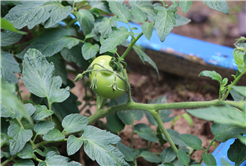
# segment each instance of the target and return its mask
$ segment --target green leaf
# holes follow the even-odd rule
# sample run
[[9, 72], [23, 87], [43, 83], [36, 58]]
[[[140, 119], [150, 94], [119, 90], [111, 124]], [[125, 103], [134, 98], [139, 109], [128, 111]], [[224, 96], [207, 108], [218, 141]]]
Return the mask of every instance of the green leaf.
[[244, 96], [243, 96], [233, 89], [230, 91], [230, 93], [231, 95], [235, 102], [236, 101], [242, 101], [244, 98]]
[[61, 140], [65, 138], [65, 134], [64, 136], [58, 129], [55, 129], [51, 130], [46, 134], [43, 136], [43, 139], [47, 141], [56, 141]]
[[92, 30], [94, 27], [94, 22], [95, 20], [93, 16], [89, 11], [85, 9], [80, 9], [82, 10], [78, 10], [80, 11], [76, 13], [77, 18], [81, 26], [82, 30], [84, 34], [85, 35], [90, 34]]
[[13, 155], [14, 155], [21, 151], [24, 147], [26, 143], [27, 142], [31, 139], [33, 135], [32, 130], [26, 130], [22, 128], [18, 125], [16, 124], [12, 124], [8, 127], [8, 131], [7, 133], [9, 137], [11, 137], [13, 138], [9, 140], [9, 144], [10, 154]]
[[99, 9], [104, 12], [109, 13], [107, 14], [111, 13], [108, 8], [107, 2], [105, 1], [88, 1], [88, 4], [92, 7], [90, 8], [95, 8]]
[[158, 75], [158, 79], [159, 77], [159, 72], [157, 67], [153, 60], [139, 47], [141, 46], [134, 45], [133, 48], [134, 50], [138, 55], [144, 64], [146, 63], [144, 62], [148, 62], [156, 71]]
[[47, 57], [47, 61], [50, 62], [52, 62], [54, 64], [55, 70], [55, 76], [60, 76], [62, 79], [62, 83], [65, 85], [67, 85], [67, 71], [65, 65], [65, 63], [62, 57], [60, 56], [62, 55], [56, 54], [50, 57]]
[[15, 84], [19, 82], [17, 76], [13, 73], [19, 73], [21, 72], [19, 66], [19, 65], [15, 60], [12, 54], [5, 52], [4, 53], [1, 49], [1, 79], [9, 83], [11, 83]]
[[[181, 146], [186, 147], [189, 146], [185, 144], [181, 139], [181, 135], [177, 132], [171, 129], [167, 129], [167, 131], [174, 143], [175, 144]], [[166, 136], [165, 138], [164, 134], [162, 134], [163, 139], [167, 141]]]
[[187, 165], [190, 161], [190, 159], [188, 155], [181, 149], [179, 149], [177, 155], [177, 156], [179, 160], [182, 164]]
[[8, 31], [4, 30], [6, 31], [2, 31], [1, 34], [1, 46], [7, 46], [17, 43], [22, 37], [22, 35], [14, 32]]
[[36, 25], [43, 23], [45, 23], [44, 26], [45, 28], [49, 28], [60, 22], [60, 21], [64, 19], [70, 14], [72, 10], [71, 6], [64, 6], [58, 1], [49, 2], [41, 1], [34, 1], [28, 2], [30, 1], [25, 1], [20, 4], [12, 8], [9, 12], [4, 18], [11, 22], [17, 29], [20, 29], [26, 26], [30, 29], [31, 29]]
[[41, 152], [43, 151], [39, 149], [35, 149], [34, 152], [38, 153], [39, 155], [44, 157], [45, 156], [44, 152]]
[[106, 38], [108, 34], [110, 34], [112, 31], [112, 27], [116, 27], [117, 25], [117, 21], [113, 18], [115, 17], [109, 17], [111, 18], [104, 17], [101, 22], [97, 23], [96, 26], [98, 30], [103, 38]]
[[234, 49], [233, 54], [234, 59], [236, 64], [239, 66], [243, 66], [244, 64], [244, 52], [243, 52], [239, 50]]
[[15, 160], [15, 164], [12, 166], [35, 166], [34, 162], [30, 159], [23, 159], [25, 160], [22, 159], [20, 160]]
[[100, 49], [100, 54], [104, 53], [105, 52], [109, 51], [113, 49], [117, 46], [124, 42], [133, 32], [128, 32], [127, 28], [126, 28], [122, 26], [118, 28], [111, 33], [110, 33], [108, 38], [102, 42], [102, 45]]
[[88, 60], [94, 57], [95, 55], [96, 57], [96, 55], [99, 50], [99, 45], [97, 44], [92, 45], [91, 43], [86, 43], [82, 46], [81, 51], [82, 49], [82, 54], [85, 60]]
[[17, 33], [22, 35], [27, 34], [27, 32], [19, 31], [15, 28], [13, 24], [7, 20], [1, 17], [1, 29], [3, 29]]
[[27, 111], [30, 117], [31, 116], [32, 116], [36, 109], [31, 103], [26, 103], [28, 104], [24, 104], [24, 106]]
[[82, 137], [78, 138], [73, 135], [71, 135], [68, 137], [67, 144], [67, 152], [69, 156], [75, 154], [81, 147], [84, 141], [83, 141]]
[[45, 162], [46, 166], [51, 166], [60, 165], [64, 165], [66, 166], [68, 164], [69, 158], [64, 156], [59, 155], [52, 151], [51, 151], [47, 153], [46, 156]]
[[62, 79], [58, 76], [54, 76], [54, 66], [53, 64], [48, 62], [42, 54], [38, 50], [34, 49], [29, 49], [25, 55], [23, 65], [23, 75], [22, 79], [26, 87], [29, 91], [37, 96], [42, 97], [46, 97], [49, 102], [49, 104], [51, 104], [55, 102], [61, 102], [68, 98], [70, 93], [69, 92], [69, 86], [65, 89], [60, 89], [62, 83]]
[[215, 165], [217, 165], [216, 161], [213, 155], [209, 153], [204, 154], [202, 155], [202, 159], [203, 159], [205, 164], [209, 166], [212, 165], [210, 166]]
[[243, 144], [237, 139], [236, 139], [234, 143], [231, 145], [230, 146], [230, 147], [227, 153], [228, 154], [228, 158], [232, 161], [235, 162], [235, 165], [239, 165], [244, 161], [246, 160], [246, 146]]
[[222, 78], [221, 75], [214, 71], [211, 71], [205, 70], [201, 72], [198, 76], [198, 77], [202, 76], [209, 77], [213, 80], [217, 80], [220, 84], [222, 82]]
[[244, 127], [239, 127], [235, 125], [228, 125], [224, 124], [214, 123], [211, 127], [211, 131], [215, 137], [216, 140], [220, 142], [224, 142], [228, 140], [229, 139], [234, 138], [238, 138], [236, 137], [240, 134], [246, 134], [246, 128]]
[[125, 125], [120, 119], [117, 115], [116, 113], [112, 114], [111, 114], [107, 116], [106, 117], [107, 121], [107, 125], [110, 131], [115, 132], [113, 133], [117, 133], [123, 130], [125, 126]]
[[246, 87], [244, 86], [232, 86], [233, 89], [240, 94], [245, 97], [246, 97]]
[[171, 147], [167, 147], [169, 148], [164, 149], [160, 155], [161, 161], [164, 163], [172, 162], [176, 157], [177, 155], [176, 154]]
[[202, 0], [203, 3], [207, 5], [212, 9], [214, 9], [228, 15], [229, 13], [229, 8], [227, 2], [224, 0]]
[[87, 155], [93, 160], [96, 160], [99, 165], [120, 165], [118, 166], [124, 165], [128, 165], [124, 160], [124, 156], [117, 148], [110, 144], [116, 144], [120, 141], [120, 137], [119, 137], [104, 130], [101, 130], [93, 126], [86, 126], [84, 129], [84, 135], [83, 133], [82, 138], [84, 141], [84, 150]]
[[187, 112], [196, 117], [207, 120], [213, 121], [218, 123], [227, 124], [232, 124], [241, 126], [245, 126], [245, 119], [242, 112], [228, 105], [222, 107], [216, 106], [217, 107], [213, 106], [207, 108], [195, 109], [191, 110], [187, 110]]
[[187, 13], [190, 8], [192, 4], [192, 0], [180, 0], [179, 2], [179, 6], [185, 14], [186, 13]]
[[42, 122], [38, 122], [36, 125], [35, 123], [34, 130], [35, 131], [37, 135], [43, 135], [47, 133], [49, 131], [55, 128], [53, 127], [55, 126], [54, 122], [46, 121], [40, 121]]
[[7, 135], [3, 133], [1, 133], [1, 143], [0, 141], [1, 145], [1, 149], [3, 145], [7, 143], [9, 138], [8, 135]]
[[109, 1], [109, 5], [110, 9], [112, 12], [113, 13], [117, 16], [118, 20], [125, 23], [129, 23], [128, 22], [131, 18], [132, 17], [130, 12], [128, 8], [127, 9], [126, 5], [116, 1]]
[[77, 38], [71, 37], [71, 35], [70, 31], [62, 28], [53, 28], [48, 30], [47, 30], [42, 34], [36, 38], [34, 40], [31, 44], [24, 49], [21, 53], [17, 55], [17, 57], [23, 59], [24, 55], [27, 51], [30, 48], [34, 48], [40, 51], [45, 57], [49, 57], [57, 53], [63, 49], [63, 48], [67, 48], [70, 49], [76, 45], [79, 44], [79, 40]]
[[129, 162], [132, 162], [130, 161], [134, 162], [135, 161], [136, 153], [133, 151], [134, 150], [124, 145], [124, 144], [120, 142], [116, 145], [118, 149], [122, 152], [125, 157], [125, 160]]
[[142, 119], [143, 115], [143, 111], [141, 110], [124, 110], [126, 111], [121, 111], [117, 112], [118, 117], [119, 117], [124, 124], [129, 125], [133, 124], [134, 120], [138, 120], [138, 121]]
[[138, 6], [134, 5], [132, 7], [132, 14], [134, 17], [136, 19], [140, 22], [145, 22], [147, 18], [147, 16], [145, 14]]
[[140, 123], [135, 125], [134, 126], [134, 131], [137, 132], [138, 136], [146, 140], [153, 142], [158, 143], [158, 139], [155, 134], [154, 134], [152, 129], [147, 125], [145, 124]]
[[33, 149], [31, 145], [27, 144], [26, 144], [24, 148], [18, 153], [17, 152], [17, 156], [23, 159], [31, 159], [35, 157]]
[[192, 128], [193, 126], [193, 122], [192, 118], [188, 113], [184, 113], [183, 115], [182, 113], [182, 117], [189, 123]]
[[79, 114], [72, 114], [68, 115], [63, 119], [62, 124], [63, 127], [65, 132], [71, 133], [76, 132], [81, 130], [88, 124], [89, 118]]
[[150, 40], [150, 38], [151, 38], [154, 26], [154, 24], [153, 23], [145, 22], [144, 22], [141, 27], [144, 34], [147, 39]]
[[44, 153], [46, 157], [50, 151], [51, 152], [52, 152], [53, 155], [54, 153], [58, 155], [60, 154], [60, 153], [56, 147], [52, 146], [50, 147], [44, 147]]
[[163, 42], [167, 36], [171, 31], [176, 23], [176, 18], [175, 11], [176, 13], [177, 9], [175, 9], [171, 6], [167, 9], [163, 7], [162, 10], [160, 10], [155, 18], [155, 28], [158, 35], [161, 41]]
[[139, 156], [143, 157], [144, 159], [150, 162], [155, 163], [160, 163], [161, 161], [160, 157], [159, 157], [156, 155], [148, 151], [144, 151], [142, 152], [141, 152]]
[[46, 106], [44, 105], [37, 105], [35, 106], [36, 110], [32, 116], [33, 119], [37, 121], [43, 120], [44, 119], [48, 117], [54, 113], [52, 110], [48, 110]]
[[176, 27], [184, 25], [189, 23], [191, 20], [180, 15], [176, 13], [175, 16], [176, 14], [176, 24], [174, 26]]
[[201, 139], [194, 135], [188, 134], [182, 134], [181, 136], [181, 140], [192, 148], [198, 150], [203, 149], [202, 144], [202, 143]]

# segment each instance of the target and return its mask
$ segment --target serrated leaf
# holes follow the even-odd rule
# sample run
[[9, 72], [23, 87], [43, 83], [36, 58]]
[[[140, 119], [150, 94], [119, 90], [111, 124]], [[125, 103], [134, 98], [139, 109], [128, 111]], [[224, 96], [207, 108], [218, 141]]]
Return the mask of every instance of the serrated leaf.
[[62, 79], [58, 76], [54, 76], [54, 66], [53, 64], [48, 62], [42, 54], [38, 50], [34, 49], [29, 49], [25, 55], [23, 65], [23, 75], [22, 79], [26, 87], [29, 91], [37, 96], [42, 97], [46, 97], [50, 104], [54, 103], [55, 102], [61, 102], [68, 98], [70, 93], [69, 92], [69, 86], [65, 89], [60, 89], [62, 83]]
[[107, 2], [105, 1], [88, 1], [88, 4], [92, 7], [90, 8], [95, 8], [100, 9], [100, 10], [105, 12], [109, 14], [110, 13], [111, 13], [108, 8]]
[[1, 72], [0, 70], [1, 75], [1, 79], [9, 83], [11, 83], [15, 84], [19, 82], [18, 79], [14, 73], [20, 73], [20, 70], [19, 65], [15, 60], [12, 54], [5, 52], [1, 50]]
[[177, 155], [177, 156], [179, 160], [182, 164], [187, 165], [190, 161], [190, 159], [188, 155], [181, 149], [179, 149]]
[[17, 33], [23, 35], [28, 33], [21, 31], [19, 31], [17, 30], [12, 23], [5, 19], [1, 17], [1, 29], [3, 29]]
[[47, 165], [47, 166], [60, 165], [64, 165], [66, 166], [69, 160], [69, 158], [64, 156], [62, 156], [53, 152], [54, 151], [51, 151], [47, 153], [46, 157], [45, 162]]
[[1, 46], [7, 46], [17, 43], [22, 37], [22, 35], [14, 32], [8, 31], [4, 30], [6, 31], [2, 31], [1, 34]]
[[55, 70], [55, 76], [60, 76], [62, 79], [62, 83], [65, 85], [67, 85], [67, 71], [65, 65], [65, 63], [62, 57], [60, 56], [62, 55], [56, 54], [50, 57], [47, 57], [47, 61], [50, 62], [52, 62], [54, 64]]
[[207, 120], [213, 121], [218, 123], [227, 124], [231, 124], [238, 125], [244, 127], [245, 127], [245, 119], [242, 112], [228, 105], [221, 107], [210, 106], [212, 107], [198, 109], [188, 110], [186, 111], [196, 117]]
[[38, 122], [36, 125], [35, 123], [34, 130], [35, 131], [37, 135], [43, 135], [47, 133], [49, 131], [55, 128], [53, 127], [55, 126], [54, 122], [46, 121], [40, 121], [42, 122]]
[[137, 7], [146, 14], [149, 20], [149, 21], [154, 22], [154, 17], [156, 16], [153, 10], [154, 10], [152, 3], [152, 1], [145, 1], [139, 0], [135, 0], [133, 1], [129, 1], [129, 3], [131, 6], [135, 6]]
[[230, 91], [230, 93], [231, 95], [235, 102], [236, 101], [240, 101], [244, 99], [244, 96], [243, 96], [233, 89]]
[[[187, 147], [187, 145], [181, 140], [181, 136], [178, 132], [171, 129], [167, 129], [167, 131], [174, 143], [175, 144], [180, 146]], [[166, 136], [165, 138], [164, 134], [162, 134], [163, 139], [167, 141]]]
[[18, 153], [17, 152], [17, 156], [23, 159], [31, 159], [35, 157], [33, 149], [31, 145], [27, 144], [26, 144], [24, 148]]
[[142, 119], [143, 115], [143, 111], [141, 110], [124, 110], [126, 111], [121, 111], [117, 112], [118, 117], [120, 118], [123, 123], [129, 125], [133, 124], [134, 120], [138, 120], [138, 121]]
[[148, 141], [149, 141], [153, 142], [158, 143], [158, 139], [155, 134], [154, 134], [152, 129], [147, 125], [145, 124], [140, 123], [135, 125], [134, 126], [134, 131], [137, 132], [138, 136]]
[[125, 125], [120, 119], [117, 115], [116, 113], [112, 114], [111, 114], [107, 116], [106, 117], [107, 121], [107, 125], [110, 131], [115, 132], [113, 133], [117, 133], [123, 130], [125, 126]]
[[87, 125], [89, 120], [88, 117], [82, 116], [84, 115], [76, 114], [71, 114], [69, 115], [68, 115], [63, 119], [62, 124], [63, 127], [65, 132], [71, 133], [76, 132], [81, 130]]
[[109, 1], [109, 5], [110, 9], [112, 12], [113, 13], [117, 16], [118, 20], [125, 23], [129, 23], [128, 22], [131, 18], [131, 14], [129, 10], [125, 5], [125, 4], [115, 1]]
[[201, 139], [194, 135], [188, 134], [182, 134], [181, 136], [181, 140], [188, 145], [194, 149], [198, 150], [202, 149], [202, 143]]
[[141, 27], [144, 34], [146, 38], [150, 40], [150, 38], [151, 38], [154, 26], [154, 24], [152, 24], [154, 23], [144, 22]]
[[85, 35], [90, 34], [92, 30], [94, 27], [94, 22], [95, 20], [93, 16], [89, 11], [85, 9], [80, 9], [82, 10], [78, 10], [80, 11], [76, 13], [76, 15], [81, 27], [84, 34]]
[[132, 7], [132, 14], [135, 18], [136, 19], [140, 22], [145, 22], [147, 18], [145, 14], [138, 6], [134, 5]]
[[244, 64], [244, 52], [243, 52], [239, 50], [234, 50], [233, 52], [233, 56], [236, 64], [239, 66], [243, 66]]
[[82, 49], [82, 54], [85, 60], [88, 60], [94, 57], [95, 55], [96, 57], [96, 55], [99, 50], [99, 45], [97, 44], [92, 45], [91, 43], [86, 43], [82, 46], [81, 51]]
[[245, 97], [246, 97], [246, 87], [244, 86], [232, 86], [233, 89], [240, 94]]
[[191, 20], [180, 15], [176, 13], [175, 16], [176, 14], [176, 22], [175, 27], [181, 26], [189, 23]]
[[109, 17], [111, 18], [104, 17], [101, 22], [100, 22], [96, 24], [96, 28], [97, 28], [103, 38], [106, 38], [108, 34], [110, 34], [112, 31], [112, 27], [116, 27], [117, 25], [117, 21], [113, 18], [115, 17]]
[[35, 106], [36, 110], [32, 116], [33, 119], [37, 121], [38, 121], [42, 120], [46, 118], [54, 113], [52, 110], [48, 110], [46, 106], [44, 105], [37, 105]]
[[209, 153], [204, 154], [202, 155], [202, 159], [203, 159], [205, 164], [209, 166], [212, 165], [210, 166], [215, 165], [217, 165], [216, 161], [213, 155]]
[[35, 166], [34, 162], [30, 159], [23, 159], [25, 160], [22, 159], [20, 160], [15, 160], [15, 164], [12, 166]]
[[117, 46], [124, 42], [129, 36], [130, 34], [131, 36], [132, 32], [128, 32], [127, 28], [126, 28], [122, 26], [118, 28], [111, 33], [110, 33], [108, 38], [102, 42], [102, 45], [100, 49], [100, 54], [104, 53], [105, 52], [109, 51], [113, 49]]
[[221, 75], [214, 71], [211, 71], [205, 70], [201, 72], [198, 76], [198, 77], [203, 76], [209, 77], [213, 80], [217, 80], [220, 84], [222, 82], [222, 78]]
[[148, 151], [144, 151], [142, 152], [141, 152], [139, 156], [143, 157], [144, 159], [150, 162], [155, 163], [160, 163], [161, 161], [160, 157], [159, 157], [156, 155]]
[[68, 138], [67, 143], [67, 152], [69, 156], [72, 155], [78, 151], [81, 147], [84, 141], [83, 140], [80, 136], [80, 138], [75, 137], [74, 135], [70, 135]]
[[179, 3], [180, 8], [181, 8], [184, 13], [187, 13], [190, 8], [192, 4], [192, 0], [180, 0]]
[[58, 129], [55, 129], [51, 130], [46, 134], [43, 136], [43, 139], [47, 141], [56, 141], [61, 140], [65, 138], [65, 134], [64, 136]]
[[86, 126], [84, 129], [84, 135], [83, 133], [82, 138], [84, 141], [84, 150], [87, 155], [93, 160], [96, 160], [99, 165], [120, 165], [118, 166], [124, 165], [128, 165], [124, 160], [124, 155], [115, 147], [110, 144], [116, 144], [120, 141], [119, 137], [108, 132], [104, 130], [101, 130], [93, 126]]
[[17, 57], [23, 59], [24, 55], [27, 51], [30, 48], [34, 48], [40, 51], [45, 57], [49, 57], [57, 53], [63, 49], [63, 48], [67, 48], [70, 49], [76, 45], [79, 44], [79, 40], [76, 38], [71, 37], [71, 35], [70, 31], [62, 28], [54, 28], [46, 30], [43, 34], [42, 34], [36, 38], [34, 40], [31, 44], [24, 49], [21, 53], [17, 55]]
[[177, 155], [176, 154], [171, 147], [167, 147], [169, 148], [164, 149], [160, 155], [161, 161], [164, 163], [172, 162], [176, 157]]
[[175, 25], [176, 23], [176, 14], [175, 16], [176, 8], [174, 11], [171, 5], [168, 9], [167, 9], [163, 7], [163, 10], [160, 10], [155, 18], [155, 28], [158, 35], [161, 41], [163, 42], [168, 35], [171, 31]]
[[143, 51], [139, 46], [134, 45], [133, 48], [134, 50], [138, 55], [144, 64], [144, 62], [148, 62], [156, 71], [159, 79], [159, 72], [157, 67], [153, 60], [144, 52]]
[[4, 18], [8, 20], [18, 29], [20, 29], [26, 26], [30, 29], [31, 29], [36, 25], [43, 23], [45, 23], [45, 28], [48, 28], [53, 26], [58, 23], [62, 20], [66, 18], [71, 12], [72, 10], [71, 6], [64, 6], [58, 1], [49, 2], [41, 1], [35, 1], [27, 2], [29, 1], [25, 1], [20, 4], [12, 8], [9, 12]]
[[202, 0], [203, 3], [207, 5], [212, 9], [214, 9], [228, 15], [229, 13], [229, 8], [227, 2], [224, 0]]
[[246, 160], [246, 146], [243, 144], [237, 139], [236, 139], [234, 143], [231, 145], [230, 146], [230, 147], [227, 153], [228, 154], [228, 158], [232, 161], [235, 162], [235, 165], [239, 165], [244, 161]]
[[131, 162], [131, 161], [134, 162], [135, 161], [136, 153], [137, 152], [135, 152], [130, 148], [124, 145], [124, 144], [120, 142], [116, 145], [119, 150], [124, 154], [125, 158], [126, 161]]
[[238, 138], [236, 137], [240, 134], [246, 134], [246, 128], [244, 127], [240, 127], [235, 125], [221, 124], [217, 123], [213, 123], [213, 125], [211, 127], [211, 131], [215, 137], [216, 140], [220, 142], [224, 142], [228, 140], [229, 139], [234, 138]]
[[16, 124], [12, 124], [8, 127], [8, 131], [7, 133], [9, 137], [11, 137], [13, 138], [9, 140], [9, 144], [10, 154], [13, 155], [14, 155], [21, 151], [24, 147], [26, 143], [27, 142], [31, 139], [33, 135], [32, 130], [26, 130], [22, 128], [18, 125]]
[[224, 78], [222, 81], [221, 86], [224, 86], [222, 87], [226, 86], [227, 82], [228, 84], [228, 78]]

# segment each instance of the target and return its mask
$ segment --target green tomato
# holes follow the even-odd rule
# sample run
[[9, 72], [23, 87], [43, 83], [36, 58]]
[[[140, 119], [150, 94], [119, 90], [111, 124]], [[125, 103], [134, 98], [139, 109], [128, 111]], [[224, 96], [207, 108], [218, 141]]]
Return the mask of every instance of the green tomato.
[[[89, 75], [91, 84], [92, 84], [94, 90], [97, 94], [98, 95], [103, 97], [112, 99], [117, 98], [124, 94], [126, 90], [125, 82], [114, 74], [110, 72], [106, 71], [102, 71], [96, 72], [97, 71], [92, 71]], [[101, 65], [109, 70], [113, 71], [112, 67], [109, 64], [109, 63], [112, 58], [112, 57], [107, 55], [103, 55], [98, 57], [94, 60], [93, 61], [90, 66], [91, 66], [96, 63]], [[102, 67], [98, 65], [94, 65], [94, 70], [100, 69], [104, 69]], [[123, 77], [123, 73], [122, 72], [118, 72], [118, 74], [122, 77]], [[124, 72], [126, 73], [125, 69]]]

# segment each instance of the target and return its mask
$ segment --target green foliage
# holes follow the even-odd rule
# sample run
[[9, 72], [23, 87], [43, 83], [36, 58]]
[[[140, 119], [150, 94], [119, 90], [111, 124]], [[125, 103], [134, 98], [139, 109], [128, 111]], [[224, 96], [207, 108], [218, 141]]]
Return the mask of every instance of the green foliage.
[[202, 146], [202, 141], [197, 136], [189, 134], [182, 134], [181, 136], [181, 140], [188, 145], [194, 149], [198, 149], [197, 150], [203, 149]]
[[144, 159], [150, 162], [156, 163], [160, 163], [161, 161], [160, 157], [159, 157], [156, 155], [148, 151], [142, 151], [139, 156], [143, 157]]
[[[235, 165], [239, 165], [244, 161], [246, 160], [246, 146], [243, 144], [237, 139], [235, 141], [230, 147], [228, 151], [228, 157], [231, 161], [235, 162]], [[238, 155], [239, 154], [241, 155]]]
[[78, 114], [71, 114], [67, 116], [63, 119], [62, 124], [63, 127], [65, 132], [72, 133], [72, 132], [76, 132], [81, 130], [86, 126], [88, 122], [88, 118], [82, 115]]
[[214, 9], [224, 13], [228, 15], [229, 13], [229, 8], [226, 1], [224, 0], [202, 0], [203, 3], [207, 5], [212, 9]]
[[187, 165], [190, 161], [189, 156], [181, 149], [180, 148], [177, 154], [177, 156], [179, 160], [182, 164]]

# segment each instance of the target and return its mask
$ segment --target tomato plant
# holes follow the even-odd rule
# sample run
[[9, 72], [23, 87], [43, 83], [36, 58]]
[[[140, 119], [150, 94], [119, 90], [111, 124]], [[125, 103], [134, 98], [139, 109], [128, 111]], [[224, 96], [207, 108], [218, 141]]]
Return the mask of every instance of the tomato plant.
[[[136, 0], [126, 4], [121, 1], [90, 1], [68, 0], [66, 1], [1, 1], [1, 143], [1, 165], [13, 165], [45, 166], [50, 165], [79, 166], [83, 164], [77, 161], [70, 161], [70, 157], [74, 159], [77, 153], [85, 154], [92, 160], [103, 166], [138, 165], [138, 158], [142, 157], [148, 161], [160, 166], [168, 165], [172, 166], [181, 165], [201, 165], [203, 161], [206, 165], [217, 165], [214, 155], [208, 153], [210, 147], [215, 141], [224, 142], [232, 138], [236, 139], [228, 151], [228, 158], [238, 166], [245, 160], [245, 138], [242, 134], [246, 134], [246, 86], [237, 86], [237, 82], [246, 72], [246, 38], [242, 37], [236, 41], [233, 56], [238, 69], [231, 82], [215, 71], [202, 71], [199, 76], [205, 76], [218, 81], [220, 86], [218, 99], [209, 101], [183, 102], [167, 103], [164, 95], [149, 103], [139, 103], [132, 98], [131, 89], [127, 74], [125, 56], [138, 56], [142, 62], [147, 62], [159, 73], [156, 64], [136, 42], [143, 36], [150, 40], [154, 30], [162, 43], [174, 27], [186, 24], [190, 21], [177, 13], [178, 8], [186, 13], [192, 5], [192, 1], [173, 0], [171, 5], [166, 4], [164, 0], [156, 2]], [[214, 122], [211, 128], [214, 137], [209, 146], [203, 148], [201, 139], [194, 135], [188, 134], [180, 134], [172, 129], [167, 130], [163, 123], [170, 122], [173, 126], [179, 117], [168, 117], [173, 112], [167, 109], [190, 108], [181, 116], [191, 121], [190, 115]], [[203, 0], [202, 3], [225, 14], [229, 14], [229, 10], [226, 0]], [[121, 142], [120, 133], [126, 125], [130, 125], [132, 129], [130, 144], [128, 147]], [[146, 142], [147, 148], [134, 149], [132, 143], [135, 134]], [[83, 91], [82, 104], [78, 99], [73, 89], [75, 81], [83, 80], [75, 84], [83, 84]], [[162, 152], [157, 154], [150, 151], [150, 147], [154, 143], [158, 144], [164, 148]], [[192, 153], [199, 150], [204, 152], [199, 162], [192, 159]], [[135, 120], [141, 120], [145, 115], [152, 127], [144, 123], [134, 124]], [[141, 28], [132, 27], [129, 22], [136, 22], [141, 23]], [[73, 80], [68, 78], [67, 71], [78, 76]], [[23, 95], [21, 84], [28, 90], [28, 95]], [[126, 47], [122, 53], [117, 49], [122, 46]], [[98, 119], [107, 118], [107, 125]], [[66, 149], [61, 152], [61, 148], [60, 144], [66, 145]], [[126, 26], [117, 26], [118, 22], [126, 23]], [[227, 100], [230, 93], [235, 101]], [[131, 49], [135, 54], [129, 55]], [[176, 41], [177, 45], [182, 43]]]

